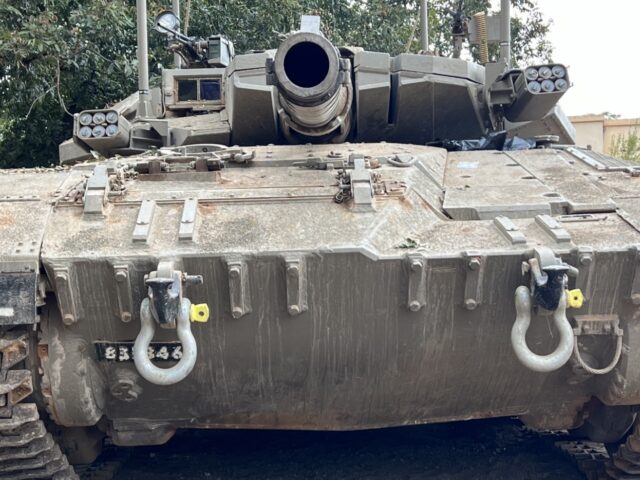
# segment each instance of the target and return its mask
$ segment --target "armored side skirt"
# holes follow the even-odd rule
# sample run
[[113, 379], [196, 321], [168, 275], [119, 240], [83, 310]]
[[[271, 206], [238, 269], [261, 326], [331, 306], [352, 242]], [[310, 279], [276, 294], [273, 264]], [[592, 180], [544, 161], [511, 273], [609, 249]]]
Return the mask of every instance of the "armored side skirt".
[[[122, 435], [121, 443], [149, 442], [149, 437], [126, 436], [127, 432], [153, 429], [161, 440], [175, 427], [234, 427], [300, 429], [354, 429], [511, 415], [545, 416], [541, 422], [550, 427], [571, 427], [584, 403], [594, 395], [608, 403], [632, 403], [640, 401], [637, 371], [640, 333], [631, 316], [635, 308], [628, 298], [633, 271], [630, 252], [597, 253], [588, 273], [587, 301], [578, 314], [618, 314], [627, 350], [615, 372], [593, 381], [569, 365], [551, 374], [532, 373], [517, 361], [510, 342], [510, 331], [515, 318], [514, 289], [523, 283], [521, 268], [524, 254], [483, 255], [470, 267], [469, 258], [431, 258], [417, 254], [391, 259], [376, 258], [364, 251], [253, 256], [183, 257], [180, 262], [185, 273], [203, 276], [203, 284], [186, 288], [185, 293], [193, 303], [206, 303], [210, 309], [209, 322], [191, 324], [198, 348], [197, 363], [188, 378], [172, 386], [156, 386], [139, 377], [132, 361], [132, 345], [140, 329], [138, 307], [146, 293], [143, 276], [157, 267], [157, 258], [71, 261], [66, 267], [74, 294], [73, 304], [61, 305], [63, 316], [72, 308], [76, 321], [65, 326], [59, 318], [51, 316], [46, 341], [64, 347], [82, 339], [86, 360], [99, 367], [85, 372], [100, 378], [85, 382], [104, 390], [93, 392], [94, 401]], [[159, 366], [172, 366], [180, 357], [175, 329], [157, 329], [149, 354]], [[535, 315], [527, 339], [536, 353], [549, 353], [559, 340], [549, 317]], [[614, 344], [606, 335], [590, 345], [592, 362], [606, 362]], [[49, 363], [59, 362], [62, 372], [73, 370], [79, 359], [49, 348]], [[71, 419], [63, 412], [70, 401], [62, 381], [51, 390], [61, 418]], [[73, 418], [74, 423], [96, 422], [93, 409], [89, 418]], [[60, 266], [48, 265], [51, 275]], [[569, 251], [567, 261], [576, 258]]]

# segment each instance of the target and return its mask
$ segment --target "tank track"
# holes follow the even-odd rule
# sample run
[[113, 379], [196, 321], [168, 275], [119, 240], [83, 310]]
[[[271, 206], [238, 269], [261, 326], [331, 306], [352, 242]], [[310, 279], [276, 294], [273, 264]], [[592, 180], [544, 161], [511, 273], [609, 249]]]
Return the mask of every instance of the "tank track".
[[614, 453], [610, 455], [603, 443], [580, 441], [574, 441], [556, 442], [556, 446], [569, 455], [588, 480], [640, 480], [640, 424], [637, 420], [632, 430], [624, 442], [620, 444]]
[[15, 368], [28, 357], [30, 348], [29, 333], [24, 329], [18, 328], [0, 333], [0, 480], [42, 479], [59, 480], [80, 480], [52, 435], [48, 432], [35, 403], [24, 402], [33, 392], [33, 379], [31, 370]]
[[612, 455], [611, 464], [607, 471], [611, 477], [617, 480], [640, 479], [640, 423], [637, 419], [631, 432], [627, 437], [626, 441], [619, 446], [616, 452]]
[[559, 441], [554, 444], [571, 459], [576, 466], [583, 474], [587, 480], [611, 480], [612, 478], [607, 472], [607, 465], [610, 461], [609, 455], [605, 447], [602, 443], [583, 441]]

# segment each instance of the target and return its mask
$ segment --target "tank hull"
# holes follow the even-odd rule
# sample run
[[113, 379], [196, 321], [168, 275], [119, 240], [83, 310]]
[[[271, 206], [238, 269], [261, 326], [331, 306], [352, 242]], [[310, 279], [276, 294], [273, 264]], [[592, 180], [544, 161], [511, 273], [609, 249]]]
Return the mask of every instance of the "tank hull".
[[[96, 212], [91, 198], [101, 174], [94, 164], [58, 172], [8, 173], [2, 180], [18, 175], [43, 189], [29, 209], [18, 199], [4, 202], [5, 252], [5, 264], [26, 260], [14, 251], [17, 243], [37, 242], [31, 255], [49, 284], [48, 307], [39, 307], [41, 332], [34, 367], [42, 369], [43, 398], [57, 423], [67, 426], [90, 426], [102, 419], [116, 443], [128, 445], [162, 443], [178, 428], [257, 428], [347, 430], [502, 416], [519, 416], [532, 425], [545, 428], [571, 428], [582, 424], [586, 405], [594, 399], [608, 405], [640, 404], [640, 330], [636, 300], [640, 216], [619, 207], [640, 194], [640, 179], [620, 170], [598, 173], [599, 183], [587, 175], [592, 167], [559, 150], [449, 153], [434, 148], [391, 144], [346, 144], [337, 146], [256, 147], [251, 165], [214, 171], [164, 171], [117, 178], [117, 165], [106, 166], [109, 188]], [[514, 289], [529, 282], [522, 266], [541, 245], [580, 271], [570, 286], [582, 289], [586, 301], [581, 308], [569, 311], [569, 319], [616, 317], [623, 332], [624, 353], [612, 373], [587, 376], [572, 362], [549, 374], [531, 371], [518, 361], [509, 338], [516, 315]], [[202, 284], [185, 287], [184, 295], [194, 304], [208, 304], [209, 322], [190, 324], [198, 349], [194, 370], [183, 380], [171, 386], [155, 385], [140, 376], [132, 359], [133, 344], [140, 331], [140, 306], [147, 293], [144, 277], [168, 259], [189, 275], [202, 276]], [[336, 203], [340, 165], [355, 153], [369, 159], [371, 201]], [[527, 337], [531, 350], [544, 355], [554, 350], [559, 338], [549, 315], [536, 310]], [[152, 344], [154, 362], [167, 368], [175, 364], [176, 330], [158, 328]], [[616, 338], [605, 335], [580, 343], [595, 362], [606, 364], [612, 356]], [[306, 167], [310, 153], [334, 165], [323, 169]], [[47, 218], [26, 229], [23, 221], [41, 216], [44, 210]], [[412, 157], [409, 167], [396, 166], [401, 155]], [[90, 172], [82, 196], [72, 193]], [[13, 185], [6, 180], [1, 194]]]

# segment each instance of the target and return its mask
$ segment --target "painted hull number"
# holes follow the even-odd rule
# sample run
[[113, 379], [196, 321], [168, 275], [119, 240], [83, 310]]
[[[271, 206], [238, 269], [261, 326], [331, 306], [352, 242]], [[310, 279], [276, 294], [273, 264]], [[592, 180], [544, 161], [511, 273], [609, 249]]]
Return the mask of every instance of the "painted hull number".
[[[115, 362], [133, 362], [133, 348], [134, 342], [94, 342], [98, 361]], [[182, 357], [183, 352], [181, 343], [177, 342], [159, 342], [150, 344], [147, 350], [147, 355], [150, 360], [165, 361], [179, 361]]]

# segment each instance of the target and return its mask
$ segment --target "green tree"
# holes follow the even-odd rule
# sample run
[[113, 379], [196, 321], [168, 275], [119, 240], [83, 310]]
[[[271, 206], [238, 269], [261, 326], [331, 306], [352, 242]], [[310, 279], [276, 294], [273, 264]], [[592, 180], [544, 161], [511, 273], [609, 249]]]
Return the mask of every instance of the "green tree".
[[627, 134], [625, 134], [616, 136], [613, 142], [611, 152], [611, 156], [637, 163], [640, 163], [640, 134], [637, 129], [635, 129]]
[[[123, 0], [10, 0], [0, 5], [0, 167], [42, 165], [57, 162], [57, 144], [70, 136], [72, 123], [71, 113], [88, 108], [95, 108], [121, 99], [136, 89], [136, 59], [135, 2]], [[166, 56], [157, 38], [150, 58], [155, 62]]]
[[[57, 145], [71, 135], [72, 123], [71, 113], [116, 102], [136, 90], [136, 63], [135, 0], [5, 0], [0, 3], [0, 167], [45, 165], [57, 162]], [[353, 45], [394, 54], [418, 50], [419, 26], [419, 2], [414, 0], [227, 0], [191, 0], [189, 34], [202, 36], [222, 32], [234, 41], [238, 52], [277, 47], [282, 34], [297, 28], [301, 13], [319, 14], [323, 21], [323, 31], [337, 45]], [[543, 18], [534, 0], [513, 0], [515, 17], [512, 24], [514, 59], [520, 61], [549, 57], [551, 51], [546, 38], [549, 24]], [[458, 0], [430, 0], [430, 41], [443, 56], [450, 53], [451, 13]], [[162, 36], [149, 31], [151, 73], [157, 76], [163, 64], [171, 61], [171, 56], [166, 53]], [[466, 14], [489, 9], [490, 0], [466, 0]], [[149, 0], [150, 17], [169, 5], [168, 0]]]

